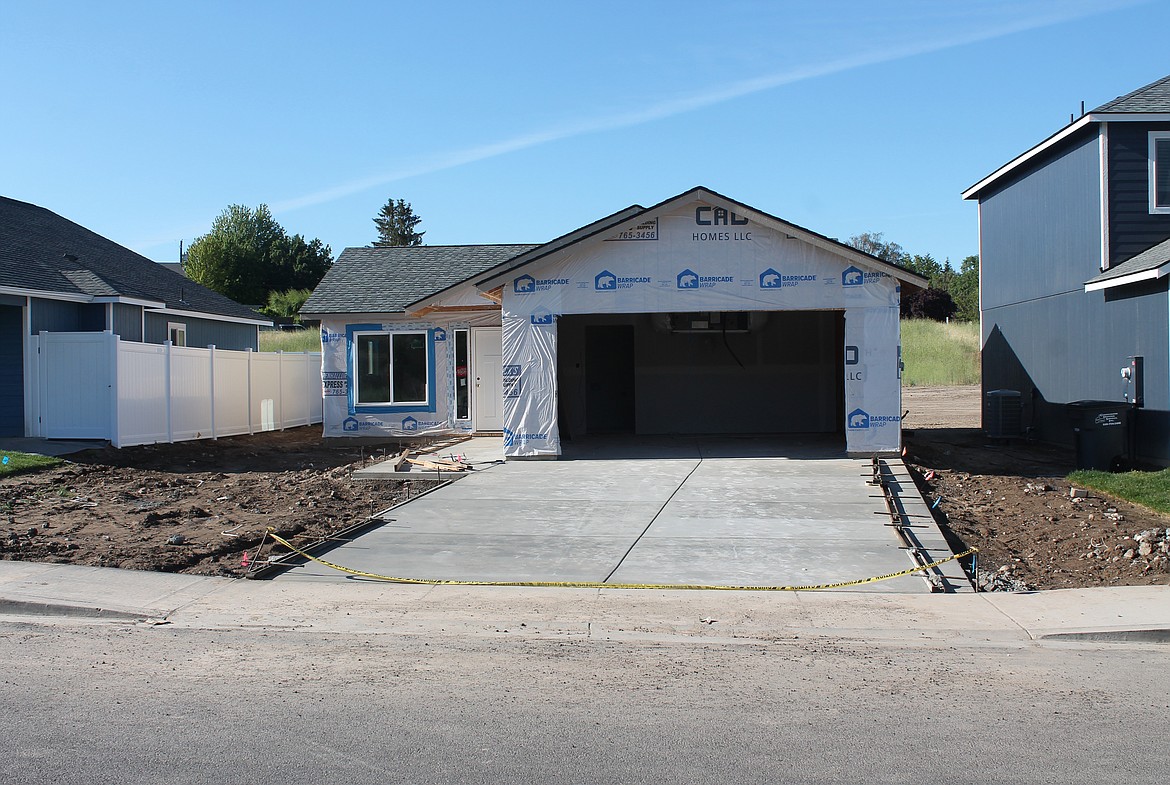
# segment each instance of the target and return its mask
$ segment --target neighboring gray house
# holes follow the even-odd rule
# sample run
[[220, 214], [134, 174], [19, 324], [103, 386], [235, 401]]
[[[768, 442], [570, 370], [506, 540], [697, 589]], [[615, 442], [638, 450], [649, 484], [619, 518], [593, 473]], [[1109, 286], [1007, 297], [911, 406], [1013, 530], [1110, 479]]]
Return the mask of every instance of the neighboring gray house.
[[962, 197], [978, 200], [980, 231], [983, 390], [1011, 389], [1022, 392], [1023, 425], [1043, 441], [1069, 444], [1074, 438], [1068, 403], [1095, 399], [1122, 402], [1135, 394], [1135, 386], [1120, 374], [1135, 355], [1144, 359], [1144, 407], [1137, 410], [1134, 431], [1138, 458], [1163, 463], [1170, 462], [1170, 161], [1170, 80], [1169, 76], [1094, 109], [967, 189]]
[[200, 347], [212, 344], [225, 349], [257, 349], [258, 327], [271, 323], [248, 308], [167, 269], [146, 258], [44, 208], [0, 196], [0, 436], [24, 436], [26, 337], [43, 332], [69, 332], [112, 331], [125, 341], [162, 344], [170, 339], [174, 344]]
[[817, 433], [836, 440], [848, 452], [869, 454], [900, 449], [900, 331], [898, 316], [902, 285], [923, 289], [927, 282], [919, 275], [699, 186], [648, 208], [633, 205], [541, 245], [433, 246], [346, 249], [302, 308], [302, 315], [321, 320], [325, 435], [403, 437], [464, 432], [500, 433], [506, 457], [553, 457], [561, 453], [561, 441], [600, 434], [716, 434]]

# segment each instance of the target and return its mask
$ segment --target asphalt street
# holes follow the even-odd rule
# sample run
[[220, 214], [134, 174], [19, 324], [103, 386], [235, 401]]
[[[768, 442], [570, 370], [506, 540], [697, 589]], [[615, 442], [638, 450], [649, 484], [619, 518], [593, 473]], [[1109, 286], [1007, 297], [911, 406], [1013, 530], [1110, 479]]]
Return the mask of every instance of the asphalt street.
[[243, 625], [216, 630], [87, 618], [9, 617], [0, 622], [0, 740], [0, 780], [8, 785], [91, 783], [470, 783], [857, 782], [1040, 783], [1163, 782], [1170, 752], [1164, 737], [1170, 714], [1170, 652], [1164, 644], [954, 640], [878, 641], [801, 633], [749, 640], [644, 635], [623, 639], [534, 633], [522, 624], [469, 635], [435, 626], [412, 634], [367, 634]]

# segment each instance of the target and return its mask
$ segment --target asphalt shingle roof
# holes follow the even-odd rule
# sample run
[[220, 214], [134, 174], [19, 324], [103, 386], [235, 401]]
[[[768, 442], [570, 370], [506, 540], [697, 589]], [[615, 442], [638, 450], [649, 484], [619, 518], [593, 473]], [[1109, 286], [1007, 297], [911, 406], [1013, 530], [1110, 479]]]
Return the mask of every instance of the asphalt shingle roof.
[[263, 319], [261, 315], [154, 262], [45, 208], [0, 196], [0, 285], [45, 292], [47, 297], [54, 293], [99, 297], [122, 296], [165, 303], [169, 308], [244, 319]]
[[1097, 107], [1093, 112], [1142, 113], [1155, 113], [1170, 112], [1170, 75]]
[[1086, 284], [1099, 283], [1155, 269], [1170, 262], [1170, 238], [1110, 268], [1086, 282]]
[[493, 245], [374, 247], [353, 247], [345, 249], [302, 308], [302, 314], [357, 313], [401, 313], [408, 306], [486, 271], [538, 246], [531, 244]]

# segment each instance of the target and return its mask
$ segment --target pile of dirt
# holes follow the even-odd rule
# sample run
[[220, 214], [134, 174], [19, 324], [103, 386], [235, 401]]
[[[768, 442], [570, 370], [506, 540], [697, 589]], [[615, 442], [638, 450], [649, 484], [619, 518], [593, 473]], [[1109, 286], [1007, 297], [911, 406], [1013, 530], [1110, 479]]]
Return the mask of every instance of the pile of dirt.
[[226, 576], [240, 575], [245, 551], [252, 559], [268, 526], [300, 543], [313, 542], [361, 522], [395, 504], [434, 487], [435, 480], [365, 482], [351, 480], [352, 471], [384, 456], [387, 448], [325, 443], [317, 426], [215, 440], [89, 451], [72, 455], [59, 467], [0, 480], [0, 558]]

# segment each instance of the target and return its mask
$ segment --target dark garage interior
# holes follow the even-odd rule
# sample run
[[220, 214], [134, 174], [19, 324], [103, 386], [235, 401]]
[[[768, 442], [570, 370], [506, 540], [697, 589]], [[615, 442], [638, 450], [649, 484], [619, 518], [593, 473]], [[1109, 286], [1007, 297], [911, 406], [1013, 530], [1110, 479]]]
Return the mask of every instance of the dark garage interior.
[[844, 433], [843, 311], [756, 311], [658, 314], [564, 315], [557, 320], [558, 400], [562, 438], [602, 434], [693, 434]]

